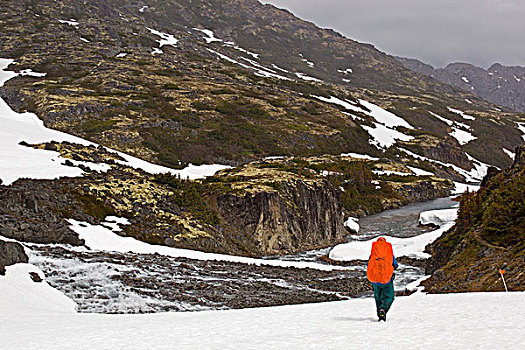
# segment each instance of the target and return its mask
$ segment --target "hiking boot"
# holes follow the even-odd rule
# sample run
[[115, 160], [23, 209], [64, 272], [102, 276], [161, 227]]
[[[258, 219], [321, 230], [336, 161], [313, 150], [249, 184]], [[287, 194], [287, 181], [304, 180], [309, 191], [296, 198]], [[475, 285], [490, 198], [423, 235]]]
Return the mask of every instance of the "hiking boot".
[[386, 313], [385, 309], [380, 309], [379, 312], [379, 321], [385, 321], [386, 323]]

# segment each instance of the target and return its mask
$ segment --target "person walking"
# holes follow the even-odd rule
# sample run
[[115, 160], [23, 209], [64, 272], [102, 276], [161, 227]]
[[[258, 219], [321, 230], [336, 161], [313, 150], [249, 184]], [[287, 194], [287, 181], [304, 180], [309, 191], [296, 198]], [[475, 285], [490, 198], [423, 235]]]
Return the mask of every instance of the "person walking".
[[379, 237], [376, 242], [373, 242], [370, 257], [367, 266], [367, 278], [373, 285], [377, 314], [379, 321], [386, 321], [386, 315], [390, 308], [394, 300], [394, 290], [393, 281], [395, 276], [394, 271], [399, 267], [393, 252], [392, 245], [386, 241], [385, 237]]

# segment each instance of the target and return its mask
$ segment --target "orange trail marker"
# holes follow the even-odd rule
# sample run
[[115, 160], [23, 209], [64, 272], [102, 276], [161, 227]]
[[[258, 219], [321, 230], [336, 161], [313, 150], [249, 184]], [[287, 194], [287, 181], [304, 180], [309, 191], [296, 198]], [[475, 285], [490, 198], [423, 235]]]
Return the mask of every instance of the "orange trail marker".
[[507, 286], [503, 275], [504, 275], [505, 271], [506, 270], [499, 270], [499, 272], [503, 281], [506, 292], [508, 292]]

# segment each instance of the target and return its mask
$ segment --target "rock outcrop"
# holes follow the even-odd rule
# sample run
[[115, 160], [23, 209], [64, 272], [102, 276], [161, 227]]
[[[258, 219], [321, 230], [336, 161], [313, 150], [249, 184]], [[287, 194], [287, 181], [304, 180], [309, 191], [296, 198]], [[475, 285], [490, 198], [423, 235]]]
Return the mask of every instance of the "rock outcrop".
[[11, 265], [18, 263], [28, 263], [28, 257], [25, 253], [24, 248], [19, 243], [13, 242], [7, 242], [0, 239], [0, 275], [5, 275], [5, 267]]
[[343, 241], [347, 234], [344, 228], [342, 212], [338, 193], [329, 181], [323, 180], [311, 183], [300, 181], [284, 181], [279, 184], [280, 189], [276, 191], [270, 189], [242, 195], [226, 194], [217, 198], [217, 204], [227, 230], [233, 233], [240, 230], [241, 234], [236, 236], [254, 245], [255, 250], [264, 255], [281, 254], [323, 247]]
[[39, 243], [53, 243], [77, 245], [83, 244], [83, 240], [79, 239], [77, 234], [70, 230], [65, 219], [56, 209], [61, 208], [74, 208], [78, 206], [69, 196], [41, 182], [28, 180], [20, 182], [19, 186], [0, 187], [0, 200], [3, 204], [0, 208], [0, 235], [21, 241]]

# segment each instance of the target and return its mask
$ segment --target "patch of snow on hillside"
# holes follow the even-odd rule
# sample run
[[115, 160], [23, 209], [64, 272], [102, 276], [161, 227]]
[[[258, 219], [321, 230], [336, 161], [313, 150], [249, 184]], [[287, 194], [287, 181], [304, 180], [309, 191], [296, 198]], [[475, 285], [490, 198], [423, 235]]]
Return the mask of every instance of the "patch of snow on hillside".
[[249, 69], [252, 68], [239, 62], [227, 56], [216, 51], [211, 49], [206, 49], [210, 52], [217, 55], [219, 58], [227, 61], [231, 63], [234, 63], [242, 66]]
[[[271, 70], [261, 65], [256, 62], [243, 57], [240, 58], [247, 61], [251, 64], [255, 64], [256, 66], [244, 64], [214, 50], [208, 48], [207, 50], [212, 53], [217, 55], [219, 58], [238, 65], [249, 70], [253, 70], [255, 75], [266, 77], [275, 78], [283, 80], [291, 80], [291, 79], [272, 72]], [[265, 68], [263, 69], [257, 67], [259, 67]]]
[[435, 174], [431, 172], [420, 169], [415, 167], [407, 166], [416, 176], [434, 176]]
[[525, 142], [525, 122], [518, 122], [517, 125], [518, 129], [523, 133], [522, 137]]
[[472, 135], [470, 132], [462, 130], [456, 127], [452, 127], [453, 131], [449, 134], [453, 137], [458, 141], [460, 145], [464, 145], [476, 139], [477, 139], [477, 137]]
[[151, 54], [154, 55], [158, 54], [162, 54], [164, 52], [161, 49], [157, 48], [153, 48]]
[[290, 73], [289, 71], [274, 64], [272, 64], [272, 66], [273, 68], [281, 71], [285, 73]]
[[338, 72], [346, 75], [347, 74], [353, 73], [353, 72], [352, 68], [348, 68], [345, 70], [337, 70]]
[[466, 103], [467, 102], [469, 104], [473, 104], [473, 102], [468, 99], [464, 99]]
[[443, 122], [450, 126], [451, 126], [455, 123], [454, 122], [439, 115], [430, 111], [429, 110], [429, 114], [430, 114]]
[[[235, 45], [235, 43], [231, 42], [226, 42], [225, 41], [224, 46], [235, 48], [234, 49], [247, 54], [257, 59], [259, 58], [259, 54], [254, 53], [239, 46]], [[269, 69], [267, 68], [265, 67], [265, 69]]]
[[334, 96], [330, 96], [330, 98], [322, 97], [324, 96], [310, 95], [313, 97], [324, 102], [339, 105], [343, 107], [348, 110], [349, 110], [356, 112], [365, 113], [367, 112], [363, 109], [352, 103], [347, 100], [344, 101]]
[[362, 159], [375, 161], [379, 160], [379, 158], [370, 156], [366, 154], [348, 153], [343, 153], [342, 152], [341, 157], [349, 157], [358, 159]]
[[314, 68], [315, 66], [315, 64], [307, 59], [305, 58], [303, 57], [305, 56], [299, 55], [302, 57], [302, 61], [306, 63], [310, 68]]
[[214, 42], [223, 42], [223, 40], [215, 37], [214, 31], [207, 29], [192, 28], [192, 29], [203, 33], [207, 36], [203, 38], [208, 44]]
[[127, 53], [120, 53], [115, 56], [118, 58], [122, 58], [127, 56]]
[[513, 152], [505, 148], [503, 148], [503, 150], [513, 161], [515, 158], [516, 154]]
[[476, 118], [461, 111], [453, 108], [447, 107], [448, 110], [453, 113], [460, 115], [463, 119], [470, 120], [475, 120]]
[[295, 75], [301, 79], [305, 80], [306, 81], [311, 81], [322, 82], [321, 80], [307, 75], [301, 72], [296, 72]]
[[149, 7], [145, 5], [146, 6], [142, 6], [139, 10], [139, 12], [143, 13], [145, 10], [146, 9]]
[[[336, 104], [342, 106], [346, 109], [351, 111], [358, 112], [371, 116], [378, 122], [374, 124], [374, 128], [364, 125], [360, 126], [367, 131], [372, 138], [369, 142], [373, 145], [380, 149], [391, 147], [397, 140], [408, 141], [413, 140], [412, 136], [406, 135], [393, 128], [399, 126], [413, 129], [413, 127], [402, 118], [390, 112], [389, 112], [374, 104], [360, 99], [359, 102], [365, 109], [353, 104], [348, 101], [344, 101], [336, 97], [332, 96], [328, 98], [322, 96], [312, 95], [311, 96], [324, 102]], [[351, 115], [354, 120], [358, 118]]]
[[397, 148], [400, 150], [416, 159], [419, 159], [451, 168], [463, 176], [464, 176], [467, 182], [477, 182], [481, 181], [486, 174], [488, 169], [489, 165], [481, 162], [466, 154], [469, 159], [474, 163], [474, 167], [469, 172], [453, 164], [447, 163], [442, 162], [437, 160], [422, 156], [403, 148]]
[[468, 84], [469, 82], [469, 80], [465, 77], [464, 76], [460, 78], [464, 81], [464, 82]]
[[431, 224], [433, 225], [440, 226], [446, 223], [450, 222], [454, 222], [457, 218], [458, 212], [458, 208], [450, 209], [433, 210], [421, 212], [418, 220], [419, 224], [423, 225], [427, 225]]
[[80, 36], [80, 40], [84, 42], [89, 43], [90, 41], [88, 39], [81, 37]]
[[389, 128], [381, 124], [377, 123], [373, 123], [375, 127], [374, 128], [364, 125], [360, 126], [367, 131], [372, 138], [369, 142], [378, 148], [388, 148], [395, 144], [396, 140], [409, 141], [413, 139], [414, 137], [404, 134], [394, 129]]
[[82, 222], [69, 218], [70, 228], [79, 235], [79, 238], [84, 239], [87, 247], [95, 250], [120, 252], [122, 253], [131, 252], [139, 254], [153, 254], [157, 253], [162, 255], [174, 257], [181, 257], [199, 260], [212, 260], [225, 261], [248, 264], [277, 266], [303, 268], [312, 268], [326, 271], [344, 268], [310, 262], [299, 262], [258, 259], [203, 252], [193, 250], [174, 248], [165, 246], [149, 244], [135, 239], [131, 237], [122, 237], [103, 225], [92, 225], [86, 222]]
[[404, 127], [410, 129], [414, 129], [414, 127], [412, 126], [402, 118], [374, 104], [364, 100], [359, 100], [360, 104], [369, 109], [372, 112], [366, 113], [374, 118], [378, 122], [390, 128], [399, 126]]
[[178, 44], [179, 40], [174, 37], [173, 35], [166, 33], [161, 32], [151, 28], [147, 28], [151, 33], [155, 35], [160, 37], [160, 39], [156, 40], [159, 44], [159, 48], [161, 48], [166, 45], [174, 47]]
[[[57, 290], [51, 287], [45, 280], [44, 274], [38, 267], [28, 264], [17, 264], [15, 265], [6, 267], [6, 276], [0, 276], [0, 317], [4, 320], [8, 317], [18, 316], [26, 320], [38, 315], [74, 314], [76, 309], [76, 303]], [[30, 278], [30, 273], [36, 274], [44, 280], [41, 282], [35, 282]], [[2, 348], [6, 349], [4, 342], [5, 334], [2, 334]], [[5, 328], [2, 326], [1, 334]], [[24, 346], [22, 348], [28, 348]]]
[[413, 174], [411, 173], [401, 172], [397, 171], [385, 170], [372, 170], [373, 173], [377, 175], [385, 175], [387, 176], [392, 175], [405, 176], [409, 176]]
[[78, 28], [79, 24], [79, 22], [78, 22], [74, 19], [70, 19], [69, 21], [67, 20], [60, 20], [60, 19], [57, 21], [63, 24], [67, 24], [75, 27]]

